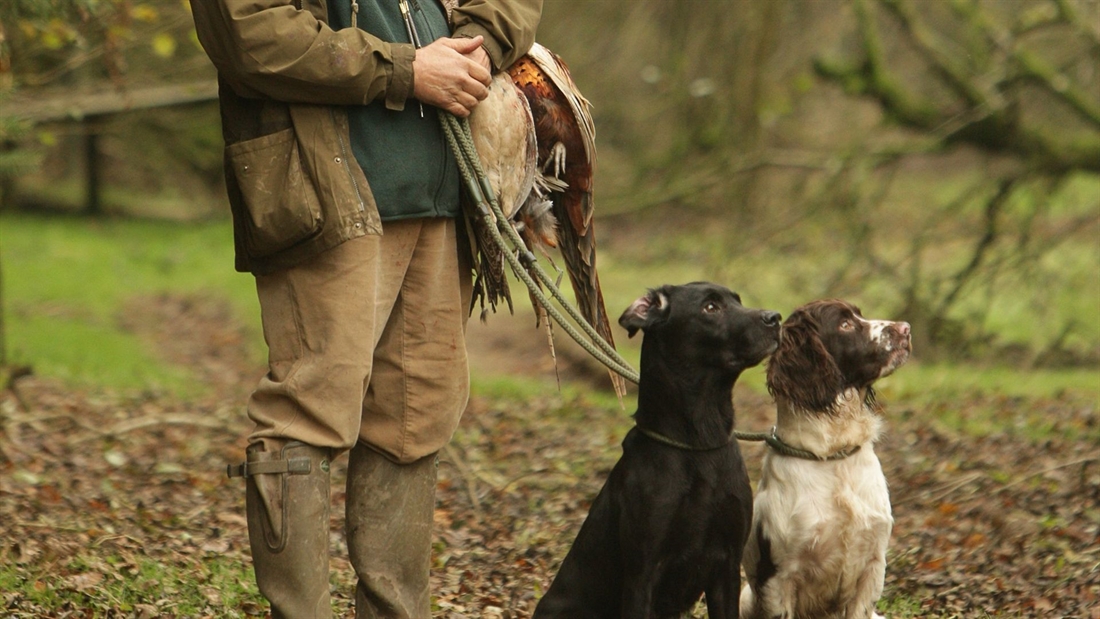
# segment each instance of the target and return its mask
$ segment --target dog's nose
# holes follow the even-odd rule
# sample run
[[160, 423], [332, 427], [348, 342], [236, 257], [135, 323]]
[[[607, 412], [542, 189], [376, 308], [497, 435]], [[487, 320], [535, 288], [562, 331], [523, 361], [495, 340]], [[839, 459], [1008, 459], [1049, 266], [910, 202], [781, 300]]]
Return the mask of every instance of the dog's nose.
[[769, 326], [778, 326], [780, 323], [782, 318], [780, 313], [773, 311], [762, 311], [762, 319], [765, 324]]
[[910, 334], [910, 324], [906, 322], [900, 322], [896, 324], [896, 329], [899, 334], [903, 337], [908, 337]]

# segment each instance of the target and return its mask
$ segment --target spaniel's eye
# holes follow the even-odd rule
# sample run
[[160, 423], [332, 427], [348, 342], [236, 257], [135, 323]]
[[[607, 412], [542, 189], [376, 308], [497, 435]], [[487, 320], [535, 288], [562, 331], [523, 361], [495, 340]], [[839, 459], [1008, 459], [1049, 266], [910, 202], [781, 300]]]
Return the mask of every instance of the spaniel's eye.
[[853, 320], [849, 319], [843, 319], [838, 328], [842, 331], [850, 331], [855, 328], [855, 324]]
[[711, 301], [706, 303], [703, 307], [703, 312], [707, 314], [715, 313], [715, 312], [719, 311], [719, 306], [715, 302]]

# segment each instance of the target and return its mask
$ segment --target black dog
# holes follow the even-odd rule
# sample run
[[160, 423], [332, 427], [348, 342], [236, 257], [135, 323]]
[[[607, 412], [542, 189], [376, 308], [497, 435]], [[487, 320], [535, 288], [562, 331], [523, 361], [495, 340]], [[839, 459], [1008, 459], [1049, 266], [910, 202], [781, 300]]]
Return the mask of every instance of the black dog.
[[723, 287], [706, 283], [662, 287], [635, 301], [618, 320], [631, 336], [640, 328], [644, 333], [636, 425], [623, 440], [623, 455], [610, 474], [549, 590], [537, 606], [533, 619], [649, 619], [679, 617], [705, 594], [709, 616], [713, 619], [737, 617], [741, 558], [751, 522], [752, 496], [746, 469], [736, 440], [731, 439], [734, 422], [732, 387], [743, 370], [758, 364], [777, 347], [780, 319], [778, 312], [743, 308], [739, 296]]

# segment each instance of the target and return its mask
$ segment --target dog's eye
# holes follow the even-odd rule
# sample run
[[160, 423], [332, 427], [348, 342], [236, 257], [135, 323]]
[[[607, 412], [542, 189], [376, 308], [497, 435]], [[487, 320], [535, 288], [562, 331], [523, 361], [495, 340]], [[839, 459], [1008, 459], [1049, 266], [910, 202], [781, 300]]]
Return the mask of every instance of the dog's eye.
[[853, 320], [849, 319], [845, 319], [840, 322], [839, 329], [842, 331], [850, 331], [855, 328], [855, 324]]
[[719, 311], [719, 307], [717, 303], [712, 301], [704, 303], [706, 304], [703, 307], [703, 312], [707, 314], [715, 313]]

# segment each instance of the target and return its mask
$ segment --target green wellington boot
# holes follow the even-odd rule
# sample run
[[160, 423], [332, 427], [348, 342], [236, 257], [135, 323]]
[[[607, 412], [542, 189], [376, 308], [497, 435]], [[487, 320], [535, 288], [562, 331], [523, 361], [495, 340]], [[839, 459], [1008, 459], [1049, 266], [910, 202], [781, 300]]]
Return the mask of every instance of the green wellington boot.
[[248, 447], [246, 464], [229, 468], [229, 475], [246, 477], [246, 510], [251, 550], [258, 588], [271, 604], [272, 619], [331, 619], [329, 580], [330, 449], [311, 446], [300, 442], [290, 442], [278, 452], [265, 452], [261, 443]]
[[360, 442], [350, 453], [347, 480], [346, 526], [350, 559], [359, 579], [356, 591], [356, 619], [428, 619], [430, 615], [429, 575], [437, 466], [435, 454], [409, 464], [396, 464]]

